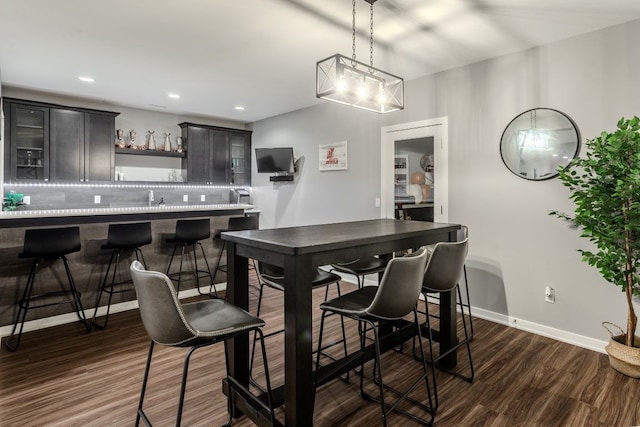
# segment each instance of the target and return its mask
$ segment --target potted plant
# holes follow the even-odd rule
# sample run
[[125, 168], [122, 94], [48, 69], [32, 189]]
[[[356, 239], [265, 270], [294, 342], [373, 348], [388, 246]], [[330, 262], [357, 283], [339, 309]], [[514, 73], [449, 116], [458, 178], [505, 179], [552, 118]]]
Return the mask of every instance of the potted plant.
[[12, 191], [5, 194], [3, 201], [3, 211], [14, 211], [24, 206], [23, 199], [23, 194], [14, 192], [16, 191]]
[[579, 249], [583, 261], [596, 268], [605, 280], [619, 286], [625, 294], [628, 312], [626, 330], [620, 329], [621, 335], [613, 336], [606, 348], [612, 367], [629, 376], [640, 378], [640, 343], [640, 338], [635, 335], [637, 319], [633, 304], [633, 295], [640, 295], [640, 119], [635, 117], [631, 119], [620, 119], [614, 132], [602, 132], [598, 137], [586, 141], [587, 150], [585, 157], [573, 159], [567, 167], [559, 170], [559, 179], [571, 192], [570, 198], [576, 205], [573, 216], [553, 210], [550, 214], [569, 221], [581, 231], [581, 236], [586, 238], [596, 246], [594, 250]]

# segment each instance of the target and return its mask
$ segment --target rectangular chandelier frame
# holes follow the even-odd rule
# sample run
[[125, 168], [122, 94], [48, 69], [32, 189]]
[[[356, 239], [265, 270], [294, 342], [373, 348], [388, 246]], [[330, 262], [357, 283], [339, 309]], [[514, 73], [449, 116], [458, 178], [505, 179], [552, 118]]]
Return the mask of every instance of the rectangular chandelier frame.
[[363, 109], [380, 113], [387, 113], [404, 109], [404, 79], [340, 54], [336, 54], [317, 62], [316, 73], [316, 97]]

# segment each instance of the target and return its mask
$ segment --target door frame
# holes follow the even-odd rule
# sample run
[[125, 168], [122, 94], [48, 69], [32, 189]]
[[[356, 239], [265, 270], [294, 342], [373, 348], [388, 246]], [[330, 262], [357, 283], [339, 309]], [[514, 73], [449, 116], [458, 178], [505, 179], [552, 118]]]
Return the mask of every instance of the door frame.
[[434, 136], [434, 222], [448, 222], [448, 116], [381, 127], [381, 218], [394, 218], [394, 187], [393, 183], [395, 142], [399, 140], [429, 137]]

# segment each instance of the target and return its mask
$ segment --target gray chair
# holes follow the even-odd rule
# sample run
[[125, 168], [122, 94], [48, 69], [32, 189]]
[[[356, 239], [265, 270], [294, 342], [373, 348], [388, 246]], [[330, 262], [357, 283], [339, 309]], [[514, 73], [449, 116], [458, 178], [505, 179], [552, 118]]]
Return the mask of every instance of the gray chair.
[[[463, 267], [464, 286], [465, 294], [465, 300], [459, 299], [458, 301], [458, 305], [463, 316], [465, 315], [465, 309], [469, 318], [470, 334], [470, 339], [474, 339], [474, 334], [473, 319], [471, 311], [470, 296], [469, 291], [467, 269], [466, 270], [466, 263]], [[468, 239], [468, 227], [463, 225], [458, 233], [458, 240]], [[429, 251], [433, 252], [435, 244], [426, 246]], [[457, 288], [457, 292], [460, 294], [462, 290], [458, 281]], [[435, 299], [438, 299], [437, 293], [429, 296]], [[437, 314], [431, 314], [431, 317], [437, 318]]]
[[[434, 358], [433, 341], [434, 341], [429, 312], [429, 304], [427, 300], [427, 295], [454, 292], [457, 288], [458, 282], [463, 273], [464, 265], [468, 249], [468, 239], [458, 242], [445, 242], [437, 243], [433, 248], [426, 268], [421, 292], [424, 296], [426, 325], [429, 335], [430, 364], [433, 376], [433, 384], [435, 401], [434, 410], [438, 410], [438, 396], [435, 372], [436, 366], [441, 359], [465, 345], [467, 350], [471, 375], [466, 376], [454, 371], [442, 369], [461, 378], [471, 383], [475, 377], [470, 345], [470, 338], [467, 327], [465, 316], [461, 316], [465, 338], [459, 341], [451, 348]], [[457, 292], [458, 303], [462, 304], [460, 292]], [[422, 350], [419, 359], [424, 359]]]
[[376, 274], [384, 272], [387, 264], [387, 260], [375, 257], [367, 257], [369, 258], [356, 259], [348, 262], [331, 264], [331, 272], [336, 271], [340, 273], [344, 273], [356, 276], [358, 288], [362, 288], [364, 285], [364, 279], [366, 275], [372, 274]]
[[[362, 356], [360, 388], [362, 397], [380, 403], [382, 414], [383, 424], [387, 426], [387, 416], [392, 411], [396, 411], [415, 420], [424, 425], [433, 425], [432, 399], [425, 357], [421, 358], [423, 372], [406, 391], [401, 393], [389, 387], [388, 389], [400, 395], [392, 405], [386, 404], [384, 395], [385, 390], [380, 359], [380, 345], [379, 328], [403, 318], [413, 312], [413, 316], [419, 343], [422, 352], [422, 335], [416, 308], [421, 291], [428, 254], [424, 248], [414, 254], [392, 259], [388, 264], [378, 287], [363, 287], [350, 293], [325, 302], [320, 305], [322, 312], [318, 347], [321, 348], [325, 317], [331, 312], [368, 324], [374, 335], [375, 348], [374, 381], [379, 389], [379, 399], [364, 392], [364, 336], [360, 340]], [[398, 407], [399, 402], [405, 399], [429, 413], [430, 419], [421, 418]], [[408, 396], [423, 379], [425, 382], [429, 406]], [[318, 379], [316, 370], [316, 385]]]
[[[196, 349], [225, 341], [225, 361], [229, 372], [226, 340], [255, 330], [262, 338], [262, 329], [264, 321], [221, 299], [209, 299], [181, 305], [176, 290], [168, 276], [160, 272], [146, 271], [140, 262], [134, 261], [131, 265], [130, 270], [136, 291], [141, 318], [145, 328], [151, 339], [136, 418], [136, 427], [142, 418], [146, 425], [152, 425], [143, 410], [146, 387], [155, 343], [173, 347], [188, 347], [184, 362], [176, 425], [180, 427], [190, 357]], [[268, 423], [273, 424], [274, 419], [270, 381], [266, 352], [263, 344], [262, 349], [267, 388], [265, 403], [232, 377], [227, 376], [229, 388], [229, 409], [231, 413], [234, 406], [233, 399], [234, 391], [245, 399], [250, 398], [260, 406], [260, 417]], [[232, 416], [226, 425], [231, 425]]]
[[[258, 263], [259, 295], [256, 316], [260, 316], [264, 288], [267, 287], [281, 292], [285, 292], [284, 279], [284, 270], [280, 267], [260, 262]], [[312, 289], [325, 288], [324, 302], [328, 299], [329, 286], [335, 283], [339, 297], [341, 295], [340, 284], [341, 277], [337, 275], [318, 268], [315, 272], [312, 282]], [[342, 344], [345, 358], [347, 354], [346, 334], [344, 326], [344, 319], [341, 319], [342, 340], [335, 341], [318, 350], [325, 356], [333, 360], [336, 360], [325, 351], [337, 345]], [[250, 373], [252, 370], [254, 359], [257, 338], [257, 334], [254, 334], [254, 338], [251, 356]], [[283, 328], [264, 335], [265, 339], [285, 332]], [[262, 387], [254, 381], [252, 376], [252, 381], [258, 387]]]

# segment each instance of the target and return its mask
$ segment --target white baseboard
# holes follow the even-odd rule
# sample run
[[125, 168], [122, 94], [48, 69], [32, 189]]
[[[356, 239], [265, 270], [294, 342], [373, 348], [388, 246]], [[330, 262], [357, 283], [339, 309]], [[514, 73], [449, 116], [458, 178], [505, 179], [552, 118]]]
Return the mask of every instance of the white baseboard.
[[[78, 320], [77, 314], [74, 312], [45, 318], [31, 320], [24, 323], [23, 332], [27, 332], [70, 323], [77, 322]], [[112, 304], [109, 310], [110, 314], [126, 311], [138, 308], [138, 301], [134, 300], [115, 304]], [[180, 299], [187, 298], [199, 295], [198, 289], [195, 288], [182, 291], [178, 294]], [[13, 324], [0, 327], [0, 337], [5, 337], [10, 335], [13, 328]], [[94, 309], [84, 309], [86, 319], [90, 321], [93, 317]], [[106, 314], [106, 306], [100, 306], [98, 310], [97, 316], [102, 316]], [[226, 290], [226, 283], [217, 283], [215, 288], [219, 291]], [[202, 292], [208, 292], [210, 286], [201, 287]]]
[[[473, 316], [511, 327], [512, 327], [591, 350], [605, 354], [604, 346], [608, 345], [606, 341], [602, 341], [514, 317], [478, 308], [472, 307]], [[66, 314], [33, 320], [25, 322], [23, 332], [27, 332], [59, 325], [76, 322], [78, 319], [76, 313], [66, 313]], [[111, 305], [110, 314], [139, 308], [136, 300]], [[198, 290], [194, 288], [180, 292], [179, 298], [186, 298], [198, 295]], [[0, 338], [10, 335], [13, 325], [0, 326]], [[364, 286], [376, 286], [377, 282], [373, 277], [365, 279]], [[220, 283], [215, 285], [218, 291], [226, 290], [226, 283]], [[98, 316], [103, 316], [106, 312], [106, 305], [98, 308]], [[342, 280], [355, 284], [356, 282], [351, 276], [347, 275]], [[84, 311], [89, 320], [93, 315], [93, 309]], [[208, 286], [201, 290], [207, 292]]]
[[[471, 310], [474, 317], [480, 318], [515, 328], [577, 346], [601, 353], [606, 353], [604, 349], [608, 341], [603, 341], [558, 329], [510, 316], [478, 308], [472, 306]], [[371, 278], [365, 279], [365, 285], [377, 286], [377, 279], [373, 276], [367, 276]], [[344, 280], [352, 283], [356, 283], [352, 277], [346, 276]], [[437, 299], [429, 302], [438, 303]]]

